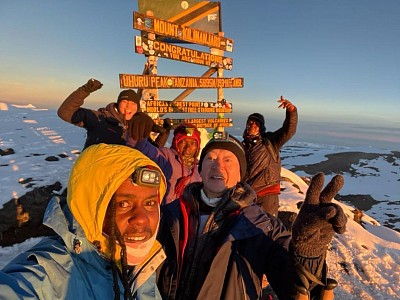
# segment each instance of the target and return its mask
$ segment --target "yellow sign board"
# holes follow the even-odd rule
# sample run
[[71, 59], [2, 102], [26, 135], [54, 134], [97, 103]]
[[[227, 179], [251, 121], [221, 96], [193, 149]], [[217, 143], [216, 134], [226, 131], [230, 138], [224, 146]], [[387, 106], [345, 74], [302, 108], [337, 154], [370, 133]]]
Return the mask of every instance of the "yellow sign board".
[[[173, 125], [171, 126], [175, 127], [181, 124], [184, 124], [189, 123], [194, 125], [199, 128], [208, 128], [227, 127], [231, 127], [233, 126], [232, 119], [230, 118], [187, 118], [183, 119], [171, 119]], [[163, 120], [161, 119], [156, 119], [154, 120], [157, 125], [162, 126], [163, 124]]]
[[194, 77], [172, 76], [156, 76], [146, 75], [124, 74], [119, 74], [120, 80], [120, 88], [149, 88], [160, 89], [183, 88], [242, 88], [244, 85], [244, 78], [216, 78]]
[[232, 113], [232, 103], [228, 103], [224, 101], [220, 102], [182, 101], [178, 101], [152, 100], [147, 100], [144, 105], [141, 105], [141, 110], [148, 113], [156, 113], [160, 114], [169, 113]]
[[135, 52], [140, 54], [144, 54], [148, 56], [154, 56], [159, 57], [202, 65], [208, 66], [214, 68], [222, 68], [228, 70], [232, 70], [232, 65], [233, 59], [231, 58], [200, 51], [171, 44], [156, 40], [150, 40], [146, 38], [139, 36], [135, 36]]
[[230, 52], [233, 52], [233, 40], [214, 34], [189, 27], [180, 25], [156, 18], [135, 12], [134, 13], [133, 27], [138, 30], [154, 33], [157, 35], [174, 38], [191, 43], [197, 44]]

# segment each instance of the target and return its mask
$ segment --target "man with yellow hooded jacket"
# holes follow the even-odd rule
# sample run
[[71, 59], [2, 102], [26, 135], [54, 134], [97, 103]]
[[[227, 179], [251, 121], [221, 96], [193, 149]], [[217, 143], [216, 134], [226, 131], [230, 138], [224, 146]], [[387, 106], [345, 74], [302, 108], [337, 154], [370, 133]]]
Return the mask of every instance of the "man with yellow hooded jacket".
[[44, 238], [31, 249], [17, 257], [0, 271], [0, 299], [157, 299], [161, 299], [155, 283], [155, 271], [166, 257], [160, 245], [156, 240], [160, 216], [159, 204], [165, 193], [166, 186], [164, 176], [156, 164], [138, 151], [122, 145], [113, 145], [99, 144], [88, 147], [76, 161], [71, 171], [68, 186], [67, 205], [61, 205], [62, 201], [56, 196], [50, 201], [45, 214], [43, 223], [53, 229], [57, 236]]

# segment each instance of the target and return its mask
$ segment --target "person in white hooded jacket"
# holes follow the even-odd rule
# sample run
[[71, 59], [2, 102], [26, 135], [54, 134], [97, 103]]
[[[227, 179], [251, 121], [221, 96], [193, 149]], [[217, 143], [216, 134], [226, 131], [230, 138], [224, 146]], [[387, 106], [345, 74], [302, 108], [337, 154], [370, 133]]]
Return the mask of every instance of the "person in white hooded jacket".
[[160, 217], [160, 202], [166, 191], [166, 182], [164, 176], [156, 164], [138, 151], [126, 146], [99, 144], [88, 147], [78, 158], [72, 168], [68, 184], [68, 192], [66, 205], [58, 196], [51, 199], [44, 216], [44, 224], [52, 228], [57, 235], [44, 238], [30, 250], [18, 256], [0, 271], [0, 299], [161, 299], [155, 283], [155, 271], [166, 257], [160, 245], [156, 240]]

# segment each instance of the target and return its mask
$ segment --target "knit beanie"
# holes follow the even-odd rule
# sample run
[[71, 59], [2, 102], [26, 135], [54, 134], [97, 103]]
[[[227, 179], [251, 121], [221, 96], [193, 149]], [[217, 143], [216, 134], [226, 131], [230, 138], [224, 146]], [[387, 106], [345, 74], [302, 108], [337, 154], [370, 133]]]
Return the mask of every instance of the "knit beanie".
[[260, 132], [265, 132], [266, 128], [265, 125], [265, 121], [264, 116], [258, 113], [253, 113], [248, 116], [246, 124], [249, 120], [253, 120], [259, 122], [260, 124]]
[[213, 138], [209, 140], [202, 150], [200, 157], [198, 169], [201, 173], [202, 163], [204, 158], [208, 152], [214, 149], [221, 149], [228, 150], [235, 154], [239, 162], [240, 166], [240, 170], [241, 178], [244, 178], [247, 168], [247, 163], [244, 148], [240, 141], [239, 141], [230, 134], [226, 133], [226, 137], [222, 139], [217, 139]]
[[196, 158], [198, 154], [200, 149], [201, 142], [200, 135], [201, 135], [199, 131], [195, 125], [191, 124], [182, 124], [177, 127], [174, 131], [174, 136], [172, 142], [172, 147], [176, 150], [178, 149], [178, 145], [180, 141], [187, 138], [196, 140], [198, 146], [198, 150], [195, 156]]
[[124, 90], [121, 92], [120, 93], [117, 100], [117, 106], [123, 100], [131, 101], [137, 104], [138, 108], [140, 107], [140, 97], [134, 90], [130, 89], [126, 90]]

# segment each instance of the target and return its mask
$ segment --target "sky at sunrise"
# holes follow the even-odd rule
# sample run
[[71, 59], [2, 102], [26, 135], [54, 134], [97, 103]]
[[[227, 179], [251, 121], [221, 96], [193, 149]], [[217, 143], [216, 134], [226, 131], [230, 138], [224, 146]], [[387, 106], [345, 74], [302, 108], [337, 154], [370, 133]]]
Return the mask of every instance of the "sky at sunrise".
[[[340, 123], [356, 123], [366, 127], [387, 127], [394, 131], [400, 130], [400, 21], [400, 1], [396, 0], [334, 0], [319, 1], [315, 0], [291, 1], [254, 0], [250, 1], [221, 0], [222, 29], [226, 37], [234, 39], [233, 53], [225, 52], [225, 56], [233, 58], [233, 69], [224, 71], [224, 77], [244, 77], [244, 88], [224, 89], [224, 97], [232, 103], [236, 114], [246, 114], [255, 111], [280, 119], [283, 115], [276, 102], [282, 94], [297, 106], [302, 120], [317, 121], [335, 120]], [[133, 11], [138, 11], [138, 2], [133, 0], [108, 1], [104, 0], [69, 1], [41, 0], [2, 0], [0, 4], [0, 101], [23, 104], [31, 103], [38, 107], [57, 108], [70, 93], [93, 77], [105, 84], [102, 89], [89, 96], [85, 102], [85, 107], [97, 108], [115, 100], [120, 91], [119, 74], [141, 74], [146, 58], [134, 51], [134, 37], [141, 32], [133, 28]], [[201, 76], [208, 67], [166, 59], [158, 59], [158, 74], [176, 76]], [[186, 100], [216, 101], [217, 96], [216, 89], [194, 91]], [[159, 99], [172, 100], [183, 91], [179, 90], [160, 90]], [[202, 46], [198, 50], [209, 52], [209, 48]], [[188, 44], [180, 44], [185, 47], [193, 47]]]

